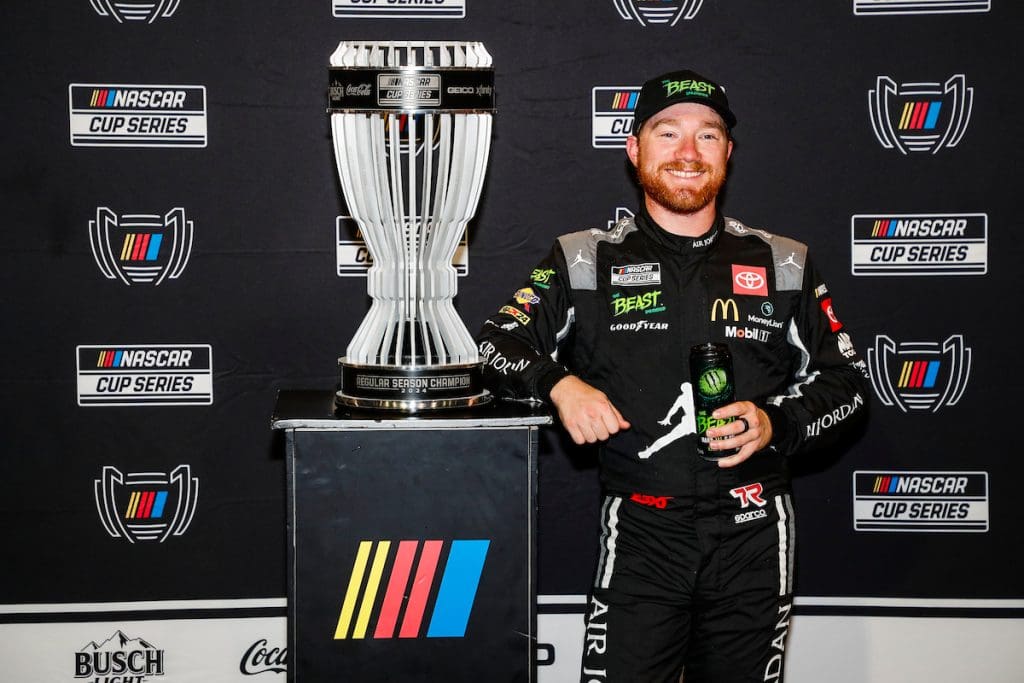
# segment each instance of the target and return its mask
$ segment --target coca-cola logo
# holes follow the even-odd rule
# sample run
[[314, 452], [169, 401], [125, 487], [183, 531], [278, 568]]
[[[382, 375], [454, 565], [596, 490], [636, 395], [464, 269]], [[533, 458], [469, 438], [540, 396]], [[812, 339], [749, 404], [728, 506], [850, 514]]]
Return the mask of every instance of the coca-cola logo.
[[240, 662], [240, 672], [245, 675], [256, 675], [269, 672], [276, 673], [287, 673], [287, 648], [270, 647], [266, 638], [261, 638], [252, 644], [244, 654]]

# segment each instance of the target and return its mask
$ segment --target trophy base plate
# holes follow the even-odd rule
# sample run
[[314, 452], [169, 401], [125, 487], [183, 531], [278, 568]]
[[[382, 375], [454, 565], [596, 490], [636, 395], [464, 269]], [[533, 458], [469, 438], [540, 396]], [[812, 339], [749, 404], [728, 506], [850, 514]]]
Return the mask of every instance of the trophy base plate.
[[412, 413], [416, 412], [470, 407], [488, 403], [493, 396], [482, 386], [482, 363], [422, 366], [397, 366], [353, 364], [342, 358], [338, 360], [340, 371], [340, 390], [336, 392], [335, 404], [344, 407], [396, 411]]

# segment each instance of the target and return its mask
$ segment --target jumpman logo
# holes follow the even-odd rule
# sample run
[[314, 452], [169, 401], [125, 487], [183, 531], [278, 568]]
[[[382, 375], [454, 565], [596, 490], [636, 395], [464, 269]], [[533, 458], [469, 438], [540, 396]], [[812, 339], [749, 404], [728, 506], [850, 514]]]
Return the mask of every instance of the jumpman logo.
[[795, 258], [795, 252], [791, 252], [790, 256], [786, 259], [778, 264], [780, 266], [791, 265], [795, 267], [799, 270], [802, 270], [802, 267], [796, 263]]
[[696, 433], [696, 424], [691, 382], [685, 382], [680, 386], [681, 392], [664, 418], [657, 423], [664, 426], [669, 426], [675, 414], [682, 409], [684, 414], [678, 424], [666, 434], [660, 437], [652, 444], [637, 454], [639, 458], [646, 459], [667, 445], [686, 435]]
[[575, 267], [577, 264], [582, 263], [589, 265], [593, 265], [593, 263], [585, 258], [582, 253], [582, 248], [578, 250], [578, 251], [576, 256], [570, 265], [570, 267]]

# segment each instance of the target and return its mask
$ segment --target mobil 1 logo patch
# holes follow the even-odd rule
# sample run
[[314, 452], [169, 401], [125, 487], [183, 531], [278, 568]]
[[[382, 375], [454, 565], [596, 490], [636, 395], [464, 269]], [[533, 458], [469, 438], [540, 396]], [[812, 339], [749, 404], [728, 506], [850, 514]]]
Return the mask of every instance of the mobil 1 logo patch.
[[124, 345], [80, 346], [76, 347], [78, 404], [82, 406], [143, 406], [212, 405], [212, 346], [199, 344], [161, 344], [157, 345]]
[[989, 527], [988, 472], [868, 471], [855, 471], [853, 475], [854, 501], [854, 529], [860, 531], [923, 532], [987, 532]]
[[201, 148], [207, 146], [207, 106], [205, 85], [154, 85], [76, 84], [69, 85], [70, 137], [72, 146], [115, 147], [170, 147]]
[[[339, 277], [365, 277], [369, 269], [373, 264], [373, 258], [354, 218], [347, 216], [338, 216], [336, 220], [336, 247], [337, 273]], [[468, 232], [464, 231], [452, 259], [452, 265], [456, 271], [458, 277], [468, 276], [469, 264]]]
[[872, 214], [854, 215], [851, 220], [852, 258], [852, 274], [862, 276], [908, 276], [979, 275], [986, 274], [988, 265], [987, 214], [981, 213], [959, 214]]

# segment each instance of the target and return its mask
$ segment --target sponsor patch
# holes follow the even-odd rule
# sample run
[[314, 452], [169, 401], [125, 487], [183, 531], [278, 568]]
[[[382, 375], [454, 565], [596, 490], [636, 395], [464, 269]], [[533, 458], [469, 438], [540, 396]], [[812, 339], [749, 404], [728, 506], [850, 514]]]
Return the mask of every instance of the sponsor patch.
[[76, 347], [78, 406], [140, 406], [209, 405], [213, 403], [212, 379], [212, 347], [208, 345], [129, 345], [81, 346]]
[[739, 295], [745, 295], [768, 296], [767, 272], [765, 267], [732, 264], [732, 273], [733, 293]]
[[852, 274], [862, 276], [906, 276], [981, 275], [987, 273], [988, 257], [988, 215], [983, 213], [965, 214], [870, 214], [854, 215], [851, 220]]
[[854, 529], [860, 531], [919, 532], [987, 532], [989, 525], [989, 493], [987, 472], [855, 471], [853, 475], [854, 500], [853, 505]]
[[207, 107], [205, 86], [193, 85], [158, 85], [80, 84], [73, 83], [69, 85], [70, 139], [72, 146], [110, 147], [160, 147], [201, 148], [207, 146]]
[[611, 270], [611, 285], [616, 286], [628, 286], [661, 285], [661, 268], [660, 263], [644, 263], [633, 265], [612, 265]]
[[511, 316], [522, 325], [528, 325], [532, 318], [523, 312], [511, 306], [506, 305], [500, 308], [498, 312]]

